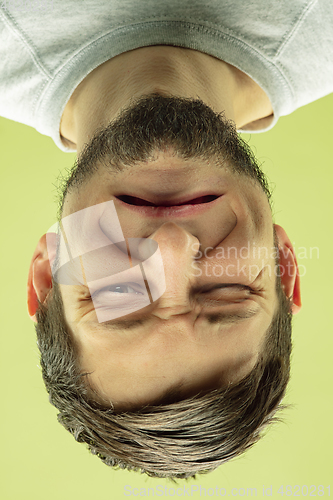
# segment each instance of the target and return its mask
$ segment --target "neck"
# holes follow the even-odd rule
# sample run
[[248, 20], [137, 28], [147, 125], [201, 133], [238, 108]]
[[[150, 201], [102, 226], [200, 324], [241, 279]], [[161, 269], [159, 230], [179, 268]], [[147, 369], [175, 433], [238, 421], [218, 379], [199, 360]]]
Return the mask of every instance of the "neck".
[[227, 118], [234, 121], [238, 130], [249, 123], [271, 115], [273, 111], [267, 95], [251, 78], [236, 68], [214, 57], [195, 50], [169, 46], [152, 46], [137, 49], [124, 53], [109, 60], [95, 69], [81, 82], [72, 95], [65, 108], [60, 125], [60, 132], [64, 139], [75, 145], [78, 155], [86, 142], [90, 141], [97, 129], [107, 125], [134, 99], [155, 92], [183, 97], [199, 98], [216, 112], [224, 112]]

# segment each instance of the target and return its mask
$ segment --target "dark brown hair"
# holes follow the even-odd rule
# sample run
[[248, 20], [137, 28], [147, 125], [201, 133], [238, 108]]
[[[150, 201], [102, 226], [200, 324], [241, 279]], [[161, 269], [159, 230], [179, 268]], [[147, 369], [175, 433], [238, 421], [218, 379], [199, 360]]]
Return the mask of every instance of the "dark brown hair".
[[58, 420], [78, 441], [87, 443], [89, 450], [109, 466], [140, 471], [154, 477], [184, 478], [195, 477], [196, 473], [209, 472], [248, 449], [259, 439], [262, 431], [268, 424], [276, 419], [275, 414], [277, 410], [283, 408], [280, 404], [285, 392], [289, 378], [291, 346], [291, 320], [290, 303], [281, 288], [280, 277], [277, 282], [278, 309], [266, 334], [264, 345], [256, 365], [248, 375], [239, 382], [226, 388], [220, 388], [179, 401], [146, 406], [134, 411], [115, 412], [113, 408], [106, 408], [91, 400], [87, 379], [80, 371], [76, 347], [66, 326], [61, 295], [56, 282], [46, 303], [38, 308], [36, 329], [41, 359], [42, 374], [50, 401], [59, 411]]

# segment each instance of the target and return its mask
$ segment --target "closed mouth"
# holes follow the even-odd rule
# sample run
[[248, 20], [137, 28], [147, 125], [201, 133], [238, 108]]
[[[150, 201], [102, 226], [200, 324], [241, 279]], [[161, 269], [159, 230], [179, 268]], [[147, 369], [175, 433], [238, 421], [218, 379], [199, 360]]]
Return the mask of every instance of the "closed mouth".
[[147, 200], [142, 199], [137, 197], [126, 195], [121, 195], [116, 197], [123, 202], [131, 205], [142, 206], [165, 207], [179, 206], [186, 205], [191, 205], [204, 204], [213, 201], [219, 197], [218, 195], [207, 195], [195, 198], [190, 200], [184, 201], [180, 203], [176, 201], [165, 201], [158, 203], [153, 203]]

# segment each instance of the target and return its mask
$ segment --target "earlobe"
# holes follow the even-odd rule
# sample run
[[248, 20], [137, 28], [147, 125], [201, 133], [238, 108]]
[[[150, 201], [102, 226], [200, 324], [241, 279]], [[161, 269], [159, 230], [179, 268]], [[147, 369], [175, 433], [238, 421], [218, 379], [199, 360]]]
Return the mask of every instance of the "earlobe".
[[29, 271], [27, 287], [27, 296], [28, 312], [31, 319], [35, 322], [37, 322], [35, 314], [38, 308], [38, 301], [44, 303], [48, 294], [52, 287], [52, 274], [47, 250], [46, 235], [43, 235], [39, 241], [31, 261]]
[[300, 311], [301, 307], [300, 279], [297, 261], [294, 249], [286, 233], [282, 227], [275, 224], [274, 226], [278, 241], [279, 253], [279, 258], [281, 281], [282, 286], [287, 297], [292, 299], [292, 313], [296, 314]]

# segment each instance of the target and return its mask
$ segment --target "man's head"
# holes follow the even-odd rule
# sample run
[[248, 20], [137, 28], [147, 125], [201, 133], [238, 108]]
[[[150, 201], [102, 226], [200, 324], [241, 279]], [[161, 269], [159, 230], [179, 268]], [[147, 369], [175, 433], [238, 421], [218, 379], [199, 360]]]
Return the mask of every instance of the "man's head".
[[106, 465], [144, 472], [150, 476], [177, 478], [194, 477], [196, 473], [212, 471], [222, 464], [244, 452], [258, 440], [263, 429], [274, 420], [274, 415], [284, 394], [289, 379], [291, 344], [291, 321], [290, 304], [281, 288], [277, 289], [280, 304], [276, 316], [273, 320], [257, 363], [249, 375], [236, 384], [219, 388], [181, 400], [171, 391], [163, 400], [133, 411], [118, 412], [99, 404], [91, 398], [86, 378], [80, 367], [78, 351], [68, 330], [64, 316], [61, 296], [56, 283], [49, 298], [47, 307], [40, 305], [36, 327], [43, 377], [50, 401], [59, 411], [58, 420], [78, 441], [86, 443], [92, 453], [98, 456]]
[[[52, 285], [44, 238], [34, 254], [30, 276], [30, 314], [34, 315], [38, 302], [44, 303], [44, 313], [37, 314], [38, 332], [44, 331], [46, 342], [39, 340], [52, 354], [58, 341], [47, 341], [58, 315], [44, 315], [55, 299], [61, 305], [63, 321], [56, 327], [56, 331], [65, 331], [74, 356], [76, 373], [85, 373], [79, 380], [88, 388], [84, 397], [83, 386], [76, 393], [102, 407], [112, 407], [115, 414], [128, 411], [137, 412], [168, 401], [182, 406], [199, 392], [205, 398], [211, 398], [214, 390], [220, 405], [228, 407], [234, 390], [250, 391], [249, 405], [258, 403], [260, 385], [267, 376], [267, 367], [289, 366], [290, 347], [280, 350], [284, 337], [290, 337], [290, 306], [296, 310], [300, 304], [296, 261], [290, 242], [281, 227], [273, 227], [267, 184], [249, 149], [238, 137], [233, 125], [199, 101], [153, 95], [135, 103], [104, 130], [100, 131], [82, 153], [64, 189], [59, 217], [66, 217], [85, 208], [113, 200], [125, 238], [152, 238], [158, 243], [164, 265], [166, 290], [158, 300], [120, 319], [104, 323], [98, 323], [91, 292], [85, 284], [74, 286], [60, 285], [47, 297]], [[270, 417], [282, 397], [289, 370], [277, 368], [276, 378], [269, 367], [274, 396], [264, 404], [265, 410], [258, 410], [255, 429], [249, 427], [233, 450], [213, 459], [215, 466], [240, 452], [257, 439], [258, 430]], [[118, 283], [113, 279], [97, 292], [107, 305], [124, 294], [141, 295], [135, 283]], [[239, 433], [246, 419], [240, 403], [239, 410], [233, 409], [235, 434]], [[193, 201], [182, 208], [160, 208], [139, 205], [173, 205]], [[48, 364], [53, 355], [44, 364], [44, 377], [51, 388]], [[57, 395], [50, 398], [62, 412], [67, 412]], [[142, 462], [129, 459], [127, 463], [144, 468]], [[205, 470], [198, 463], [185, 471]], [[166, 421], [162, 433], [165, 439], [168, 426]], [[145, 468], [153, 474], [154, 467], [150, 465]], [[281, 278], [276, 271], [281, 268]]]

